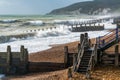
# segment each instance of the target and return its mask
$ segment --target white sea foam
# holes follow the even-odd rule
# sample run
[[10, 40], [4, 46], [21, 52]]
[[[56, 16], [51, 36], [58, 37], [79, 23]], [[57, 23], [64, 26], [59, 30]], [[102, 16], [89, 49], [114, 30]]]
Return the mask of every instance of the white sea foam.
[[75, 23], [82, 22], [80, 23], [91, 20], [93, 19], [71, 19], [69, 20], [55, 20], [52, 22], [58, 24], [62, 23], [66, 23], [67, 22], [72, 24]]
[[4, 19], [6, 20], [2, 20], [2, 22], [7, 23], [15, 22], [17, 20], [15, 19]]
[[27, 21], [32, 25], [43, 25], [43, 21], [37, 20], [39, 21], [35, 20], [37, 21]]

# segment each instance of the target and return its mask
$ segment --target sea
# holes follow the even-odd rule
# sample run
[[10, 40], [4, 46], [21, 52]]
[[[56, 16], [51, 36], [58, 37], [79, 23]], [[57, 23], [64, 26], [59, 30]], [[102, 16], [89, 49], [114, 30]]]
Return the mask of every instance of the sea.
[[[10, 45], [13, 52], [14, 51], [20, 51], [20, 46], [23, 45], [27, 48], [29, 53], [33, 53], [45, 50], [52, 48], [51, 44], [52, 45], [63, 44], [76, 41], [79, 41], [80, 35], [81, 34], [86, 32], [72, 32], [71, 31], [71, 26], [64, 24], [67, 22], [71, 23], [80, 22], [85, 22], [85, 21], [98, 19], [100, 18], [111, 17], [111, 15], [101, 15], [97, 16], [81, 15], [0, 15], [0, 52], [6, 52], [6, 49], [8, 45]], [[89, 31], [86, 33], [88, 33], [90, 38], [94, 38], [100, 36], [102, 36], [109, 32], [108, 28], [109, 29], [115, 29], [116, 27], [117, 26], [112, 24], [113, 20], [109, 20], [111, 21], [104, 22], [99, 24], [104, 24], [105, 26], [105, 30], [101, 31]]]

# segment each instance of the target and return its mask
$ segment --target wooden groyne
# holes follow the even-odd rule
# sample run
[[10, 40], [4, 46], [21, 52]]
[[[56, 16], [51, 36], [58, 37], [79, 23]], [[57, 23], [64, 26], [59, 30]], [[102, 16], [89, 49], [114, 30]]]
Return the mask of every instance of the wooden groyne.
[[117, 24], [120, 23], [120, 17], [117, 17], [113, 19], [113, 24]]
[[28, 72], [28, 52], [26, 48], [23, 47], [25, 46], [21, 46], [20, 51], [21, 52], [13, 52], [11, 51], [11, 47], [9, 46], [7, 46], [7, 52], [0, 52], [0, 73], [3, 74], [24, 74]]
[[77, 32], [90, 31], [95, 31], [104, 30], [104, 25], [96, 24], [86, 24], [82, 25], [71, 25], [72, 29], [72, 32]]

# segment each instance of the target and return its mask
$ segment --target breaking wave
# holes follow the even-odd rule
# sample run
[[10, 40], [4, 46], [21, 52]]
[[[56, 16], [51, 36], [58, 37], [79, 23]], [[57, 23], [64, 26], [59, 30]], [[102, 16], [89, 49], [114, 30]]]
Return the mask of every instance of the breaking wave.
[[24, 34], [14, 35], [2, 36], [0, 36], [0, 43], [12, 42], [13, 41], [22, 40], [29, 39], [35, 36], [35, 34], [33, 33], [27, 33], [29, 34]]
[[5, 19], [3, 20], [0, 21], [2, 23], [12, 23], [19, 22], [19, 20], [15, 19]]
[[49, 31], [45, 30], [47, 31], [42, 31], [30, 33], [25, 33], [17, 35], [12, 35], [4, 36], [0, 36], [0, 43], [4, 43], [9, 42], [21, 40], [31, 39], [38, 38], [50, 37], [54, 37], [66, 35], [72, 32], [67, 28], [60, 27], [58, 28], [57, 28], [53, 30], [47, 30]]

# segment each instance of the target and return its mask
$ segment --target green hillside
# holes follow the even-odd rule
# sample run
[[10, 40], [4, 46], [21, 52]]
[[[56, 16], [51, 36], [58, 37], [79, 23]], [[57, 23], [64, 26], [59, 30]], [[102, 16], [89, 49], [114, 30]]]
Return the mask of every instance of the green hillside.
[[87, 14], [91, 15], [96, 14], [105, 14], [110, 13], [115, 11], [120, 10], [120, 0], [95, 0], [93, 1], [89, 1], [76, 3], [66, 7], [54, 10], [47, 14], [54, 15], [72, 15]]

